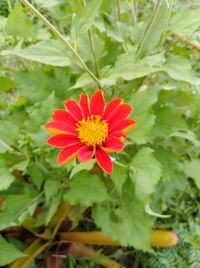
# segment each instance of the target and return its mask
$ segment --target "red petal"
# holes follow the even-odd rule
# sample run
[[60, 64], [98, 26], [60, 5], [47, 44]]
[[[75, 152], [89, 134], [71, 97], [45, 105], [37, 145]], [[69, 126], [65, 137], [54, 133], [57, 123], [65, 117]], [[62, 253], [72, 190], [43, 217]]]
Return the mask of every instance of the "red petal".
[[77, 102], [73, 100], [68, 100], [64, 102], [65, 107], [66, 107], [71, 114], [78, 120], [82, 120], [83, 117], [82, 112]]
[[112, 163], [110, 158], [108, 154], [100, 147], [96, 150], [96, 151], [95, 155], [97, 160], [98, 165], [108, 174], [111, 174], [112, 172]]
[[128, 104], [123, 104], [119, 105], [107, 118], [106, 121], [110, 124], [110, 128], [112, 127], [111, 124], [115, 124], [115, 123], [124, 119], [131, 113], [132, 109], [130, 105]]
[[87, 94], [81, 94], [80, 99], [80, 104], [83, 114], [85, 117], [89, 116], [89, 102], [90, 102], [89, 98]]
[[64, 164], [73, 159], [76, 155], [78, 151], [81, 147], [82, 145], [79, 143], [75, 144], [73, 144], [61, 150], [59, 154], [58, 153], [58, 157], [57, 160], [59, 165], [60, 165]]
[[59, 109], [55, 110], [52, 114], [52, 117], [54, 121], [63, 122], [69, 124], [74, 125], [78, 122], [77, 121], [70, 113], [66, 111], [61, 109]]
[[64, 147], [69, 146], [69, 144], [77, 143], [78, 142], [77, 137], [76, 135], [70, 134], [59, 134], [51, 137], [47, 140], [47, 144], [48, 144], [52, 146], [59, 148], [63, 148]]
[[46, 124], [45, 123], [44, 128], [51, 133], [55, 134], [66, 133], [74, 133], [75, 135], [76, 131], [74, 126], [61, 122], [51, 122]]
[[119, 105], [122, 101], [122, 99], [121, 98], [117, 98], [113, 100], [112, 100], [107, 106], [105, 109], [104, 114], [102, 119], [107, 119], [107, 118], [110, 114], [111, 113], [112, 113], [114, 109], [118, 106], [119, 106]]
[[127, 135], [125, 133], [118, 131], [112, 133], [111, 134], [110, 132], [109, 137], [115, 137], [122, 138], [126, 139], [127, 137]]
[[134, 120], [130, 119], [125, 119], [120, 121], [119, 121], [112, 125], [109, 130], [109, 133], [112, 133], [118, 131], [123, 131], [127, 129], [128, 127], [133, 126], [137, 123]]
[[95, 114], [93, 115], [98, 115], [102, 116], [103, 112], [104, 112], [105, 104], [104, 98], [103, 95], [103, 91], [101, 90], [97, 90], [93, 96], [91, 97], [90, 108], [90, 115]]
[[105, 151], [113, 152], [116, 151], [121, 151], [125, 146], [124, 144], [119, 138], [115, 137], [109, 137], [106, 142], [105, 146], [102, 148], [106, 150]]
[[77, 156], [79, 161], [82, 162], [86, 162], [90, 160], [91, 160], [94, 155], [94, 150], [91, 150], [89, 147], [85, 146], [83, 147], [79, 150], [79, 151]]

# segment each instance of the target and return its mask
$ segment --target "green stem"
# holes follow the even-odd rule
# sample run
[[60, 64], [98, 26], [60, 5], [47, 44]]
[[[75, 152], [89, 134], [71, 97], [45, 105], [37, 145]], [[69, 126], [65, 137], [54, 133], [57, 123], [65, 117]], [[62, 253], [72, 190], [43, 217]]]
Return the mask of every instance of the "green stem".
[[86, 71], [90, 76], [96, 83], [98, 86], [98, 87], [102, 88], [98, 79], [87, 66], [84, 62], [83, 60], [77, 52], [73, 47], [65, 38], [56, 28], [53, 24], [42, 15], [35, 7], [26, 0], [20, 0], [23, 4], [33, 12], [38, 18], [42, 20], [47, 27], [57, 36], [73, 54], [78, 61], [84, 71]]
[[131, 4], [132, 18], [132, 23], [134, 26], [137, 22], [137, 9], [135, 0], [131, 0]]
[[12, 6], [10, 0], [7, 0], [7, 3], [9, 12], [13, 11], [12, 10]]
[[119, 22], [121, 19], [121, 13], [120, 8], [120, 4], [119, 0], [116, 0], [117, 10], [117, 14]]
[[95, 69], [96, 75], [99, 79], [99, 74], [97, 62], [95, 50], [94, 46], [94, 42], [93, 38], [92, 31], [90, 28], [88, 31], [88, 35], [91, 49], [91, 53], [93, 58], [93, 64]]
[[[99, 73], [97, 61], [96, 56], [94, 42], [92, 31], [93, 30], [89, 29], [88, 32], [89, 41], [91, 50], [91, 54], [92, 54], [94, 69], [95, 68], [96, 75], [99, 79]], [[83, 6], [86, 6], [86, 4], [85, 0], [81, 0]]]

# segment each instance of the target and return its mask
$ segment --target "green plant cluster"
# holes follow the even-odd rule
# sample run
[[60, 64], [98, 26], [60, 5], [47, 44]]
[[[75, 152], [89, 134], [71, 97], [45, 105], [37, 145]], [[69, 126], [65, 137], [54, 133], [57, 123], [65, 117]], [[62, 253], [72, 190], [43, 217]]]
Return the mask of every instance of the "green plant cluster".
[[[199, 195], [200, 191], [200, 90], [199, 64], [200, 60], [200, 7], [197, 2], [173, 1], [168, 0], [152, 1], [142, 0], [138, 1], [124, 0], [119, 1], [95, 0], [88, 1], [32, 0], [32, 4], [37, 7], [64, 36], [64, 42], [48, 29], [40, 18], [36, 18], [31, 10], [23, 6], [21, 0], [12, 6], [12, 10], [8, 15], [3, 0], [0, 21], [0, 232], [0, 266], [5, 266], [25, 256], [24, 249], [34, 242], [35, 237], [40, 237], [44, 243], [48, 240], [47, 231], [51, 231], [54, 217], [63, 201], [69, 203], [71, 207], [65, 223], [61, 228], [85, 231], [100, 230], [104, 233], [124, 246], [123, 253], [132, 260], [130, 267], [169, 268], [199, 267], [200, 249]], [[101, 85], [107, 102], [119, 96], [134, 107], [131, 117], [138, 123], [128, 135], [125, 151], [113, 155], [114, 171], [109, 177], [102, 172], [96, 172], [95, 160], [85, 163], [79, 163], [75, 160], [59, 168], [56, 161], [58, 150], [50, 147], [44, 143], [49, 136], [41, 126], [51, 120], [51, 112], [56, 108], [63, 108], [63, 101], [67, 99], [79, 99], [80, 93], [87, 92], [90, 96]], [[180, 235], [180, 244], [173, 249], [151, 250], [151, 235], [152, 229], [171, 229]], [[62, 267], [99, 267], [94, 260], [84, 260], [70, 256]], [[46, 256], [55, 250], [51, 248], [33, 260], [30, 267], [46, 267]], [[117, 255], [117, 248], [113, 258], [126, 263], [127, 259]], [[29, 239], [22, 235], [12, 236], [12, 230], [25, 233]], [[77, 59], [77, 53], [89, 70]], [[134, 247], [134, 252], [128, 255], [129, 247]], [[75, 53], [66, 46], [66, 41], [70, 44]], [[66, 253], [61, 249], [61, 256]]]

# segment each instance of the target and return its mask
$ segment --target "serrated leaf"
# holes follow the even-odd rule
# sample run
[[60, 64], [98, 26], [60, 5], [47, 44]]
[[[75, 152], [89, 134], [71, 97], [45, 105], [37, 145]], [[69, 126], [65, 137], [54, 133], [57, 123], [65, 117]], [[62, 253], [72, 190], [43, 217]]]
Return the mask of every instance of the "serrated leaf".
[[195, 181], [195, 183], [200, 190], [200, 159], [192, 159], [189, 161], [185, 161], [184, 164], [184, 171], [187, 176], [191, 178]]
[[8, 264], [16, 260], [17, 259], [21, 258], [27, 255], [25, 255], [25, 254], [16, 248], [13, 244], [9, 243], [0, 235], [0, 266], [3, 266]]
[[72, 22], [71, 31], [71, 35], [73, 40], [76, 40], [80, 34], [84, 33], [91, 27], [94, 22], [94, 20], [98, 13], [102, 0], [92, 0], [94, 1], [90, 1], [86, 6], [82, 7], [78, 13], [76, 15], [73, 21]]
[[139, 144], [143, 144], [150, 140], [151, 136], [149, 135], [152, 129], [155, 122], [155, 116], [152, 110], [152, 105], [157, 101], [157, 97], [158, 91], [154, 89], [149, 89], [146, 91], [138, 92], [133, 95], [130, 101], [133, 107], [133, 117], [136, 121], [136, 125], [133, 129], [129, 134], [129, 137], [135, 142]]
[[0, 191], [8, 189], [10, 185], [11, 185], [15, 178], [6, 168], [0, 168]]
[[123, 167], [115, 165], [113, 171], [110, 176], [110, 178], [112, 181], [118, 192], [119, 193], [121, 193], [122, 188], [127, 179], [128, 175], [128, 168]]
[[24, 59], [54, 66], [59, 66], [61, 67], [70, 65], [70, 60], [67, 54], [67, 50], [60, 41], [54, 40], [48, 40], [46, 41], [42, 41], [23, 49], [16, 48], [12, 50], [5, 50], [1, 52], [1, 54], [6, 56], [11, 55], [20, 57]]
[[39, 190], [45, 178], [45, 174], [46, 175], [42, 169], [35, 163], [31, 163], [28, 167], [27, 170], [29, 174], [31, 177], [31, 179], [34, 184], [37, 188]]
[[7, 151], [13, 150], [7, 145], [10, 145], [14, 143], [19, 137], [19, 127], [17, 125], [10, 121], [6, 121], [0, 120], [0, 144], [2, 144], [2, 150], [3, 148], [6, 149], [7, 147]]
[[19, 94], [23, 96], [28, 99], [31, 103], [35, 103], [40, 102], [47, 99], [48, 96], [54, 91], [56, 96], [63, 99], [70, 95], [67, 91], [69, 83], [69, 78], [66, 74], [66, 70], [58, 69], [51, 70], [40, 68], [36, 68], [33, 70], [29, 70], [12, 72], [12, 75], [16, 84]]
[[152, 149], [148, 147], [144, 147], [142, 148], [141, 148], [133, 159], [130, 164], [130, 176], [132, 180], [135, 185], [135, 193], [138, 199], [144, 201], [142, 202], [147, 203], [151, 194], [155, 191], [155, 187], [161, 177], [162, 171], [160, 162], [154, 157]]
[[[25, 126], [28, 132], [36, 132], [40, 130], [41, 130], [42, 124], [48, 121], [50, 117], [50, 115], [55, 106], [55, 97], [53, 92], [52, 94], [47, 97], [46, 100], [42, 101], [34, 106], [31, 106], [30, 110], [29, 111], [29, 116], [26, 122], [25, 121]], [[43, 130], [43, 134], [47, 134], [44, 132]]]
[[200, 8], [195, 8], [197, 9], [178, 9], [173, 15], [170, 21], [169, 29], [174, 33], [175, 33], [182, 36], [190, 36], [199, 28], [200, 24]]
[[0, 76], [0, 92], [3, 91], [7, 91], [11, 89], [15, 88], [15, 84], [9, 77], [5, 76]]
[[77, 173], [83, 170], [85, 170], [90, 171], [93, 167], [96, 162], [96, 160], [95, 159], [91, 159], [93, 160], [84, 163], [80, 163], [73, 167], [71, 172], [70, 177], [71, 178]]
[[122, 188], [121, 204], [116, 205], [109, 203], [101, 205], [97, 205], [93, 210], [93, 216], [98, 227], [100, 227], [103, 232], [110, 237], [115, 241], [119, 242], [123, 246], [132, 246], [138, 249], [146, 251], [150, 251], [151, 231], [153, 222], [151, 217], [145, 212], [144, 207], [136, 198], [134, 194], [134, 187], [132, 183], [129, 178]]
[[191, 62], [187, 59], [181, 56], [175, 55], [171, 55], [163, 66], [163, 71], [167, 73], [169, 76], [175, 80], [182, 81], [189, 83], [193, 85], [200, 85], [200, 79], [198, 75], [192, 70], [192, 66]]
[[21, 5], [17, 3], [14, 8], [9, 15], [5, 26], [4, 31], [6, 35], [11, 35], [15, 37], [26, 38], [33, 37], [36, 33], [36, 28], [33, 24], [31, 20], [27, 17], [22, 6]]
[[175, 110], [169, 107], [166, 107], [156, 110], [156, 120], [155, 125], [153, 129], [153, 134], [151, 134], [155, 137], [163, 136], [164, 137], [168, 137], [169, 134], [179, 131], [186, 131], [188, 130], [188, 126], [186, 122], [182, 116]]
[[155, 151], [155, 156], [157, 159], [162, 165], [163, 172], [162, 174], [164, 179], [169, 180], [171, 180], [175, 179], [177, 171], [180, 170], [181, 166], [180, 165], [178, 156], [174, 153], [171, 150], [160, 147], [158, 147]]
[[71, 205], [80, 204], [84, 206], [89, 206], [93, 204], [93, 203], [97, 203], [102, 202], [111, 198], [107, 191], [107, 190], [103, 182], [102, 182], [100, 177], [96, 175], [89, 175], [87, 171], [82, 171], [74, 176], [71, 180], [70, 186], [69, 190], [66, 191], [64, 195], [64, 199], [68, 201]]
[[127, 53], [119, 56], [114, 67], [110, 73], [108, 73], [108, 77], [101, 79], [100, 81], [102, 85], [110, 86], [116, 84], [117, 79], [123, 79], [128, 81], [146, 76], [152, 73], [160, 71], [161, 69], [160, 63], [158, 63], [158, 58], [160, 59], [159, 55], [152, 56], [151, 61], [149, 61], [149, 58], [137, 59], [135, 58], [133, 53]]
[[161, 1], [157, 1], [157, 4], [150, 20], [147, 25], [145, 30], [138, 47], [137, 55], [142, 56], [152, 51], [159, 43], [169, 21], [170, 11], [170, 0], [159, 0]]
[[50, 179], [46, 181], [44, 187], [44, 191], [46, 200], [48, 203], [51, 199], [52, 198], [59, 192], [60, 186], [59, 182], [56, 180], [52, 180]]
[[34, 198], [30, 196], [21, 194], [23, 195], [11, 195], [7, 197], [3, 203], [2, 210], [0, 214], [0, 230], [4, 230], [6, 228], [20, 225], [28, 216], [32, 216], [39, 201], [40, 195], [39, 195]]

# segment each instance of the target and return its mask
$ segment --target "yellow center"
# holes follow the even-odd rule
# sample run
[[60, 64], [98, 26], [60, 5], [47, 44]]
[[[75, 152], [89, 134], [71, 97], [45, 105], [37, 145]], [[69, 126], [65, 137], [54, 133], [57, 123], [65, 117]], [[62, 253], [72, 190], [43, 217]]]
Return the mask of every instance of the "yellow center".
[[77, 128], [76, 128], [78, 136], [78, 138], [82, 144], [84, 144], [88, 146], [102, 145], [105, 141], [108, 135], [108, 125], [106, 121], [107, 120], [101, 120], [100, 116], [98, 115], [92, 115], [86, 119], [87, 120], [83, 119], [77, 123]]

